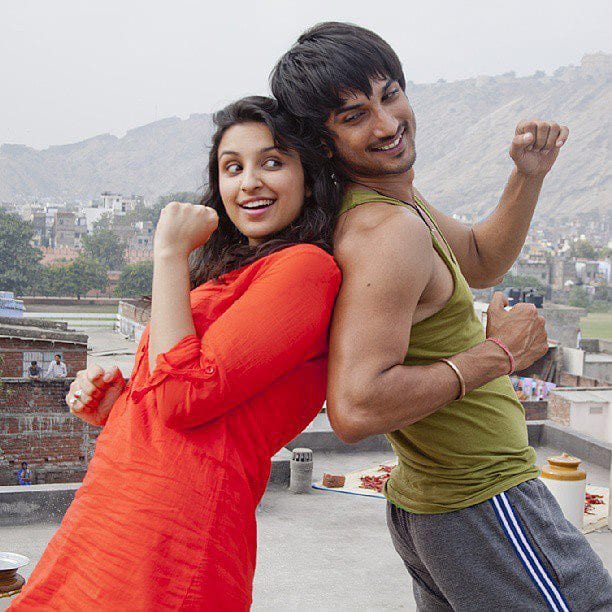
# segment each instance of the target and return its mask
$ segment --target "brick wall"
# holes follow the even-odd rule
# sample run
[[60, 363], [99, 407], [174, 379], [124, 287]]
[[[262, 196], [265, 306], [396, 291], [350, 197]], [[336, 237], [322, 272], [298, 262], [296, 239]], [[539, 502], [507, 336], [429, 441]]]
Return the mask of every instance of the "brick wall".
[[560, 376], [560, 386], [565, 387], [587, 387], [591, 388], [594, 387], [609, 386], [609, 383], [586, 377], [573, 375], [563, 371]]
[[525, 401], [521, 402], [525, 410], [525, 416], [527, 421], [538, 420], [546, 420], [548, 417], [548, 400], [542, 401]]
[[66, 363], [68, 376], [74, 376], [77, 371], [87, 367], [87, 353], [86, 346], [47, 340], [28, 340], [16, 338], [0, 338], [0, 357], [2, 361], [0, 365], [0, 374], [5, 377], [23, 377], [23, 352], [54, 352], [62, 355], [62, 360]]
[[548, 400], [548, 415], [551, 420], [565, 426], [570, 426], [570, 411], [571, 401], [551, 393]]
[[33, 483], [66, 482], [76, 482], [82, 480], [92, 455], [100, 428], [94, 427], [71, 415], [64, 399], [72, 379], [53, 381], [33, 381], [22, 379], [2, 379], [0, 387], [0, 485], [16, 485], [16, 473], [22, 461], [27, 461], [33, 472]]

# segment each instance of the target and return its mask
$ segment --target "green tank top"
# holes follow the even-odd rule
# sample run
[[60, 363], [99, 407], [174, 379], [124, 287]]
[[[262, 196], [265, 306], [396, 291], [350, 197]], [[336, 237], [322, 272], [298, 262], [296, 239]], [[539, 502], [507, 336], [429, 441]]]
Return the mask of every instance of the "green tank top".
[[[535, 450], [529, 446], [524, 410], [516, 395], [508, 375], [494, 380], [469, 393], [460, 401], [454, 401], [425, 418], [403, 429], [391, 432], [387, 436], [398, 458], [398, 466], [393, 470], [385, 488], [387, 499], [397, 506], [414, 513], [443, 513], [475, 505], [527, 480], [537, 477], [539, 472], [535, 465]], [[473, 308], [473, 297], [450, 246], [424, 204], [417, 198], [414, 209], [423, 212], [442, 238], [451, 256], [443, 249], [430, 227], [433, 246], [450, 271], [454, 281], [454, 290], [448, 303], [438, 312], [412, 326], [405, 365], [426, 365], [469, 349], [485, 340], [485, 331]], [[347, 191], [342, 204], [340, 214], [367, 202], [380, 202], [412, 208], [406, 203], [365, 190]]]

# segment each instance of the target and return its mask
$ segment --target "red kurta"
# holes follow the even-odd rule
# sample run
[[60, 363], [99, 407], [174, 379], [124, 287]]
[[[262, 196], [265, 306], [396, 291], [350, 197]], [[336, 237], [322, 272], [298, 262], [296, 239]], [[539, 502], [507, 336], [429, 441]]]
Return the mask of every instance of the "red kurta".
[[137, 350], [132, 379], [114, 406], [100, 436], [86, 476], [60, 526], [11, 610], [244, 610], [250, 606], [256, 555], [255, 509], [265, 490], [273, 455], [300, 432], [318, 413], [325, 397], [328, 326], [341, 275], [332, 257], [313, 245], [298, 245], [282, 250], [225, 276], [225, 283], [208, 282], [193, 290], [190, 295], [196, 334], [184, 337], [173, 348], [157, 357], [155, 371], [149, 375], [147, 328]]

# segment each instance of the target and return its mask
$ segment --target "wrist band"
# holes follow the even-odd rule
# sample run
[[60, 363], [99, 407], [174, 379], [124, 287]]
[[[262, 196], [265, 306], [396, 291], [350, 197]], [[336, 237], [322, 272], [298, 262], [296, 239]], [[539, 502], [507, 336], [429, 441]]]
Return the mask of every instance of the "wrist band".
[[508, 375], [512, 374], [515, 370], [515, 361], [513, 355], [507, 347], [502, 341], [497, 338], [491, 337], [485, 339], [492, 342], [497, 345], [505, 352], [509, 359], [510, 363], [510, 370], [508, 373]]
[[458, 397], [453, 401], [458, 401], [462, 400], [465, 396], [466, 392], [466, 388], [465, 381], [458, 367], [450, 360], [445, 358], [441, 358], [440, 361], [445, 363], [453, 370], [457, 377], [459, 381], [460, 385], [460, 392]]

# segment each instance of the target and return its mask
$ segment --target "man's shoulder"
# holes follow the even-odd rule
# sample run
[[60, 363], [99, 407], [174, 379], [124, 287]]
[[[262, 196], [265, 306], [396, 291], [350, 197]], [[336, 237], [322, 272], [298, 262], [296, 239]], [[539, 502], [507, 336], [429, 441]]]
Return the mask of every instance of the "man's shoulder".
[[334, 243], [334, 252], [337, 258], [344, 254], [349, 255], [357, 250], [361, 251], [364, 248], [386, 246], [391, 249], [398, 248], [411, 250], [415, 246], [420, 249], [433, 250], [429, 228], [414, 213], [402, 206], [373, 202], [363, 204], [347, 212], [339, 221], [336, 231]]

